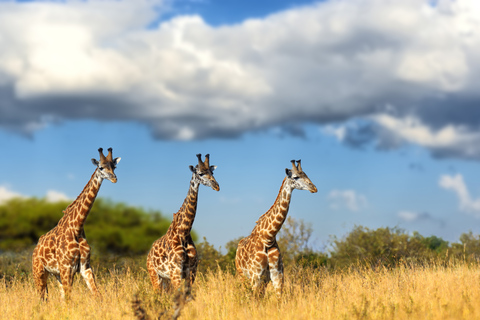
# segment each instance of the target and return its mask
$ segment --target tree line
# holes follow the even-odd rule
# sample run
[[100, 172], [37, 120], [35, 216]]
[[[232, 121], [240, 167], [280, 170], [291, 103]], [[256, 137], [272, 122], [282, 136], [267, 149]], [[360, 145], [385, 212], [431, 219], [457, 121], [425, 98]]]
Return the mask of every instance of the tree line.
[[[401, 263], [427, 263], [433, 260], [448, 261], [454, 259], [460, 259], [466, 261], [478, 261], [480, 257], [480, 236], [474, 234], [470, 231], [461, 235], [458, 242], [451, 243], [433, 235], [426, 237], [417, 232], [409, 233], [399, 227], [371, 229], [363, 226], [356, 226], [342, 238], [332, 236], [326, 249], [322, 251], [314, 249], [311, 244], [313, 240], [313, 231], [311, 226], [303, 221], [288, 217], [277, 238], [286, 265], [302, 265], [316, 268], [339, 269], [361, 264], [372, 266], [394, 267]], [[159, 211], [150, 211], [120, 203], [116, 203], [100, 198], [95, 203], [86, 222], [86, 234], [92, 249], [92, 259], [127, 256], [133, 257], [141, 264], [152, 243], [166, 232], [172, 219], [163, 216]], [[24, 252], [32, 249], [39, 237], [54, 227], [62, 215], [62, 211], [69, 204], [65, 202], [49, 203], [46, 199], [30, 198], [16, 198], [0, 205], [0, 256], [12, 255], [12, 252]], [[224, 248], [216, 248], [205, 239], [200, 242], [194, 232], [193, 233], [200, 261], [199, 272], [218, 268], [234, 271], [234, 262], [237, 245], [240, 238], [229, 241]]]

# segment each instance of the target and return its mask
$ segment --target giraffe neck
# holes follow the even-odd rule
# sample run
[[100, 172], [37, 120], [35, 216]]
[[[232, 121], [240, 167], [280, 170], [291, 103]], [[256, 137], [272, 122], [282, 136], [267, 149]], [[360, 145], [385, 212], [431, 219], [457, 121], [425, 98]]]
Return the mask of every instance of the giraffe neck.
[[178, 212], [174, 214], [174, 217], [171, 225], [169, 231], [173, 232], [181, 237], [185, 237], [189, 235], [195, 218], [197, 208], [198, 192], [200, 183], [192, 176], [188, 193], [181, 207]]
[[64, 217], [60, 220], [65, 220], [63, 224], [66, 228], [74, 229], [73, 230], [76, 235], [83, 233], [84, 224], [89, 213], [92, 207], [97, 195], [103, 180], [98, 169], [96, 169], [88, 182], [85, 186], [83, 190], [75, 200], [66, 208], [64, 212]]
[[280, 230], [287, 216], [291, 199], [293, 189], [291, 185], [287, 182], [286, 177], [283, 181], [277, 197], [274, 203], [270, 209], [263, 215], [259, 219], [253, 231], [258, 233], [264, 242], [268, 245], [273, 245], [276, 240], [276, 235]]

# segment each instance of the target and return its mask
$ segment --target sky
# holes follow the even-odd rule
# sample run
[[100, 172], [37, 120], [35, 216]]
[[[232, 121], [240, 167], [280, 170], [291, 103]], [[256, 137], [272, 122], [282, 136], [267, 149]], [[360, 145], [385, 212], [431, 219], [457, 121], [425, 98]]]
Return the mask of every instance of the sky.
[[356, 224], [370, 228], [395, 227], [427, 236], [436, 235], [454, 243], [463, 232], [480, 233], [480, 3], [475, 0], [331, 0], [319, 1], [155, 0], [0, 1], [0, 203], [14, 197], [45, 197], [50, 201], [76, 198], [95, 169], [89, 159], [98, 157], [97, 149], [112, 147], [114, 156], [123, 158], [116, 169], [118, 184], [105, 181], [98, 196], [161, 212], [169, 219], [180, 207], [188, 190], [191, 173], [188, 166], [197, 164], [196, 153], [209, 154], [221, 191], [200, 187], [194, 230], [218, 248], [230, 240], [249, 234], [258, 218], [273, 205], [291, 159], [301, 159], [304, 170], [319, 190], [316, 194], [294, 190], [289, 215], [313, 226], [313, 247], [324, 250], [333, 236], [343, 238]]

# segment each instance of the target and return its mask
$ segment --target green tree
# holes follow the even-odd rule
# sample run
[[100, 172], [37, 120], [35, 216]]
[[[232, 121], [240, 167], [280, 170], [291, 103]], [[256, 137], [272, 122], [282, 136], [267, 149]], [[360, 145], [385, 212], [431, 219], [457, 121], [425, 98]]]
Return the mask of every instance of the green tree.
[[218, 267], [224, 271], [229, 270], [233, 270], [234, 266], [234, 260], [231, 260], [228, 253], [226, 255], [222, 254], [220, 249], [217, 250], [213, 245], [209, 243], [204, 236], [203, 242], [196, 244], [197, 253], [199, 261], [198, 270], [199, 272], [204, 273], [208, 270], [216, 270]]
[[300, 256], [306, 256], [313, 252], [310, 246], [313, 230], [310, 224], [305, 223], [302, 219], [296, 219], [288, 216], [277, 237], [277, 242], [280, 248], [282, 255], [283, 261], [287, 263], [294, 261]]
[[14, 198], [5, 203], [0, 206], [0, 250], [7, 251], [19, 251], [36, 243], [40, 236], [55, 226], [62, 215], [62, 210], [69, 204], [62, 202], [52, 203], [48, 202], [44, 199], [31, 198], [27, 199], [23, 198]]
[[225, 245], [225, 249], [227, 250], [226, 256], [226, 260], [230, 265], [234, 265], [235, 263], [236, 252], [238, 247], [238, 243], [244, 238], [243, 236], [235, 239], [231, 240]]
[[[99, 198], [95, 202], [85, 224], [86, 235], [93, 252], [121, 254], [145, 254], [150, 248], [152, 243], [164, 234], [170, 225], [170, 221], [162, 216], [159, 211], [148, 211], [121, 203], [115, 203]], [[37, 243], [39, 237], [55, 227], [62, 215], [62, 211], [67, 207], [68, 202], [60, 202], [52, 203], [43, 199], [31, 198], [27, 199], [17, 198], [0, 205], [0, 250], [7, 251], [19, 251], [31, 247]]]
[[429, 256], [432, 250], [427, 247], [425, 238], [417, 236], [409, 236], [404, 230], [397, 228], [380, 228], [373, 230], [360, 226], [355, 226], [353, 230], [343, 239], [333, 238], [333, 249], [331, 253], [332, 263], [338, 267], [343, 267], [359, 262], [374, 265], [394, 266], [401, 261], [417, 261]]
[[466, 259], [479, 260], [480, 258], [480, 235], [474, 235], [471, 230], [467, 233], [460, 234], [459, 243], [453, 243], [451, 247], [451, 252], [454, 257], [462, 259]]

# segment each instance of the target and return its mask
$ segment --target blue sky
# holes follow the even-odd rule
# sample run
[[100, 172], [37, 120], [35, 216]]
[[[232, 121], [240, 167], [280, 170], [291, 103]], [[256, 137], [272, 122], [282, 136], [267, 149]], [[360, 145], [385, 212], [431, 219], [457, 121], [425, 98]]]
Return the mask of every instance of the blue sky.
[[480, 33], [476, 27], [480, 19], [480, 5], [473, 0], [439, 0], [433, 7], [430, 1], [407, 0], [400, 2], [377, 0], [298, 1], [202, 1], [109, 0], [103, 1], [0, 1], [0, 145], [1, 151], [0, 202], [14, 196], [29, 196], [74, 199], [95, 170], [89, 159], [98, 157], [97, 148], [113, 147], [114, 156], [123, 157], [117, 168], [118, 184], [104, 182], [99, 196], [160, 211], [170, 218], [183, 202], [191, 175], [188, 166], [196, 163], [195, 153], [209, 153], [221, 191], [201, 187], [194, 229], [217, 247], [251, 231], [257, 218], [272, 206], [291, 159], [302, 159], [302, 167], [316, 185], [318, 194], [295, 190], [288, 215], [312, 224], [317, 248], [323, 248], [332, 234], [342, 238], [357, 224], [372, 228], [397, 226], [427, 236], [433, 234], [455, 242], [461, 233], [471, 231], [477, 234], [480, 224], [480, 95], [477, 88], [480, 76]]

